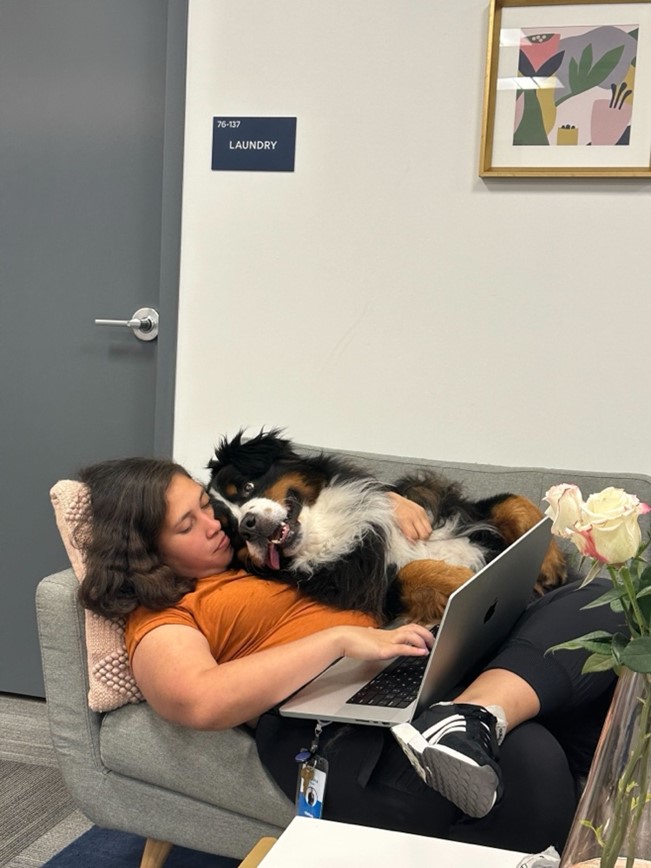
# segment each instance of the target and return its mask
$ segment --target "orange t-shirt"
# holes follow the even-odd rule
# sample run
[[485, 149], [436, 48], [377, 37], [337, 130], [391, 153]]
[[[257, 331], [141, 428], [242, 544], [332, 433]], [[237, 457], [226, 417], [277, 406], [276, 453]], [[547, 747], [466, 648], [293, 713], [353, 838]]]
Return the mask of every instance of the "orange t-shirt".
[[129, 615], [125, 631], [126, 645], [130, 661], [140, 640], [149, 632], [159, 626], [171, 624], [186, 625], [199, 630], [207, 639], [213, 656], [219, 664], [293, 641], [329, 627], [342, 625], [365, 626], [377, 626], [377, 622], [370, 616], [356, 611], [340, 611], [309, 600], [292, 587], [273, 581], [254, 577], [243, 571], [228, 570], [221, 574], [199, 580], [194, 591], [183, 596], [175, 606], [159, 611], [148, 610], [141, 606]]

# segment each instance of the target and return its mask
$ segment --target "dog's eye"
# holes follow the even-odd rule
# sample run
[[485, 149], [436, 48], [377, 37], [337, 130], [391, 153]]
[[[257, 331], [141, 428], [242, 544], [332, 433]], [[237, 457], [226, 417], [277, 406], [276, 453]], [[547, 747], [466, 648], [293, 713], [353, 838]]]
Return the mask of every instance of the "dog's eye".
[[242, 493], [246, 495], [251, 494], [254, 489], [254, 483], [251, 481], [247, 481], [249, 482], [244, 483], [242, 487]]

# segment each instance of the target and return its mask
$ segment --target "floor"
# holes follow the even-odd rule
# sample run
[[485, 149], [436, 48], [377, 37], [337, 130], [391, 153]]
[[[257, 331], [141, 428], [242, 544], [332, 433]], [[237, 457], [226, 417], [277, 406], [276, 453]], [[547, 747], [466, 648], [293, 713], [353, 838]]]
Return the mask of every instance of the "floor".
[[[0, 693], [0, 759], [55, 768], [57, 765], [50, 738], [45, 704], [44, 700], [21, 697]], [[41, 836], [31, 843], [28, 847], [5, 864], [9, 868], [35, 868], [44, 864], [55, 854], [93, 825], [78, 811], [73, 811], [60, 822], [51, 828], [43, 828]], [[2, 830], [2, 820], [0, 816], [0, 835]]]

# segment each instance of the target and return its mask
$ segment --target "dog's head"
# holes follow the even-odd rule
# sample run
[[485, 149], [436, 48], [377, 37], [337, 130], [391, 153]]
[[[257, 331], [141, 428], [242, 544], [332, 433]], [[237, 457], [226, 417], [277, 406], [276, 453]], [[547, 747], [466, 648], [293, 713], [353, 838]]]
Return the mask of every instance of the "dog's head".
[[282, 437], [280, 429], [274, 429], [245, 440], [242, 430], [230, 440], [222, 439], [215, 451], [215, 456], [207, 465], [211, 473], [208, 489], [213, 498], [226, 503], [237, 520], [238, 532], [247, 549], [238, 551], [238, 557], [244, 563], [252, 563], [254, 567], [278, 570], [299, 548], [302, 534], [300, 516], [304, 506], [314, 503], [326, 480], [326, 474], [318, 466], [318, 462], [303, 458], [295, 451], [292, 442]]
[[289, 561], [299, 549], [303, 538], [303, 530], [300, 519], [303, 507], [300, 497], [290, 489], [282, 503], [266, 498], [253, 498], [244, 505], [239, 519], [238, 532], [246, 546], [247, 556], [244, 560], [258, 569], [277, 571], [289, 565]]
[[300, 460], [290, 441], [282, 437], [279, 429], [274, 429], [268, 432], [262, 431], [256, 436], [244, 441], [244, 431], [240, 430], [230, 441], [223, 437], [215, 450], [214, 458], [209, 461], [210, 479], [209, 488], [232, 504], [241, 505], [255, 496], [268, 496], [264, 494], [289, 465]]

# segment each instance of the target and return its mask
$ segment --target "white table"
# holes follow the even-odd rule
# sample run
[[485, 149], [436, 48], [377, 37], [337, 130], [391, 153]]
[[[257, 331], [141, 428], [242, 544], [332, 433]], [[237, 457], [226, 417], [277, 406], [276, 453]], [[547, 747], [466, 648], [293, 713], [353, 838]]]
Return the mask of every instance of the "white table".
[[374, 828], [301, 817], [296, 817], [260, 863], [260, 868], [360, 868], [360, 864], [369, 868], [434, 868], [516, 868], [524, 853], [484, 847]]

